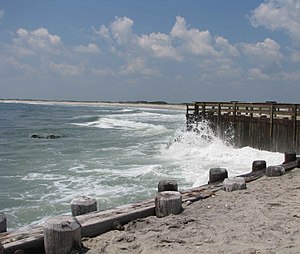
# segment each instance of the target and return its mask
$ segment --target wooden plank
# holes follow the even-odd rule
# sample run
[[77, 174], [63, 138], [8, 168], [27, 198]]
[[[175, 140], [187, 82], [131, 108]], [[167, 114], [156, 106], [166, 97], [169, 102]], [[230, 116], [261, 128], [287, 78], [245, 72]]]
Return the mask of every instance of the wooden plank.
[[[92, 237], [111, 230], [115, 221], [118, 221], [124, 224], [136, 219], [154, 215], [155, 213], [154, 198], [137, 203], [123, 206], [117, 208], [104, 211], [94, 212], [88, 214], [77, 216], [76, 218], [82, 226], [82, 237]], [[36, 249], [43, 249], [43, 226], [32, 226], [34, 227], [29, 227], [19, 230], [3, 233], [0, 234], [0, 238], [5, 250], [4, 254], [10, 254], [19, 249], [27, 250]], [[196, 188], [189, 190], [183, 191], [183, 202], [191, 201], [190, 202], [209, 197], [216, 191], [220, 189], [220, 187], [210, 186], [207, 185], [201, 188]]]

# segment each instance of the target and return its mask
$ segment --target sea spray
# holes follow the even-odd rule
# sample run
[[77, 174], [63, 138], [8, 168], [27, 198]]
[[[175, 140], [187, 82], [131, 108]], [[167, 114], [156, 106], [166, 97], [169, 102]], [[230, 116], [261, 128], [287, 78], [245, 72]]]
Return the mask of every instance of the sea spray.
[[178, 170], [178, 174], [194, 187], [207, 183], [209, 170], [210, 168], [219, 167], [227, 168], [229, 176], [233, 176], [244, 173], [250, 172], [252, 163], [255, 160], [266, 160], [269, 166], [270, 165], [278, 164], [282, 162], [282, 154], [254, 149], [250, 147], [236, 148], [232, 143], [232, 131], [228, 130], [227, 139], [221, 139], [210, 127], [209, 121], [201, 121], [189, 131], [183, 130], [176, 131], [175, 137], [172, 142], [162, 149], [162, 155], [169, 160], [169, 163]]

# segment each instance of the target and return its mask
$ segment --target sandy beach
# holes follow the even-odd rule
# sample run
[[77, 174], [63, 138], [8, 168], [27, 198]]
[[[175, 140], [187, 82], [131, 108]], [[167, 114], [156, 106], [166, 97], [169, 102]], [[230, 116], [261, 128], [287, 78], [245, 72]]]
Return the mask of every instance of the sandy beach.
[[68, 105], [73, 106], [99, 106], [108, 107], [112, 106], [121, 107], [129, 107], [148, 108], [166, 109], [177, 110], [184, 110], [186, 109], [186, 105], [182, 104], [170, 104], [148, 103], [126, 102], [92, 102], [71, 101], [61, 101], [41, 100], [0, 100], [0, 102], [5, 103], [25, 103], [29, 104], [50, 105]]
[[94, 238], [83, 239], [84, 246], [90, 249], [87, 254], [105, 253], [205, 253], [300, 253], [300, 170], [296, 168], [280, 177], [264, 177], [247, 184], [247, 189], [233, 192], [218, 191], [215, 196], [204, 200], [195, 202], [185, 208], [180, 215], [173, 215], [163, 218], [157, 218], [153, 216], [137, 220], [125, 225], [125, 231], [114, 230]]

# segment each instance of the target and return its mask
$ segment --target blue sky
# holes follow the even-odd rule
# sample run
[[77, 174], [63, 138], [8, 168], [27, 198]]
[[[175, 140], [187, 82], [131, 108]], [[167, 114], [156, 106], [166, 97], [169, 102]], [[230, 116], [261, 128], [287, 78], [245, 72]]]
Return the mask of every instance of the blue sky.
[[224, 101], [229, 100], [256, 101], [275, 100], [281, 102], [299, 102], [300, 86], [300, 0], [253, 0], [249, 1], [233, 0], [144, 0], [50, 0], [0, 0], [0, 98], [116, 101], [138, 100], [178, 102], [203, 101]]

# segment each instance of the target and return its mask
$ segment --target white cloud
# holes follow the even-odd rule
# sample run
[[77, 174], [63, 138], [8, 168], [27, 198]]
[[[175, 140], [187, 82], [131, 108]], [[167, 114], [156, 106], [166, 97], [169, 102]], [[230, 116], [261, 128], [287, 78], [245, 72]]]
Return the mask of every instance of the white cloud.
[[109, 29], [104, 25], [100, 25], [102, 26], [98, 29], [100, 30], [96, 30], [94, 27], [93, 29], [95, 33], [106, 39], [110, 39], [110, 34]]
[[76, 52], [83, 53], [99, 53], [100, 51], [99, 47], [95, 44], [91, 43], [86, 46], [81, 45], [74, 48], [75, 53]]
[[134, 23], [130, 18], [124, 17], [117, 17], [110, 27], [111, 28], [111, 32], [114, 38], [119, 44], [128, 43], [132, 42], [132, 41], [134, 38], [134, 34], [132, 30], [132, 27]]
[[0, 9], [0, 19], [4, 16], [4, 12], [5, 13], [3, 9]]
[[149, 35], [143, 35], [137, 39], [140, 46], [144, 49], [149, 51], [155, 56], [159, 58], [170, 58], [178, 60], [182, 60], [180, 56], [176, 50], [172, 45], [171, 37], [167, 35], [162, 33], [152, 33]]
[[34, 54], [38, 50], [42, 50], [42, 52], [53, 53], [57, 54], [59, 48], [62, 44], [61, 38], [59, 36], [50, 34], [46, 28], [39, 28], [35, 30], [31, 31], [27, 31], [27, 30], [23, 28], [20, 28], [16, 31], [17, 37], [13, 39], [13, 43], [12, 47], [14, 51], [18, 54], [23, 55], [30, 55]]
[[193, 28], [189, 29], [187, 27], [185, 19], [183, 17], [177, 16], [176, 21], [170, 33], [172, 37], [180, 39], [183, 41], [183, 46], [185, 50], [195, 55], [214, 55], [217, 53], [216, 52], [211, 44], [212, 40], [212, 38], [209, 31], [208, 30], [204, 31], [201, 31]]
[[221, 50], [222, 55], [237, 56], [239, 56], [239, 53], [237, 48], [229, 43], [228, 40], [220, 36], [218, 36], [215, 38], [216, 48]]
[[251, 14], [250, 20], [252, 25], [256, 27], [259, 26], [263, 26], [273, 31], [279, 29], [285, 30], [289, 35], [292, 39], [299, 43], [300, 41], [300, 0], [265, 0], [265, 2], [259, 5]]
[[63, 76], [74, 76], [79, 75], [82, 71], [82, 67], [80, 66], [72, 65], [64, 63], [58, 64], [52, 62], [49, 64], [49, 68], [53, 71]]
[[275, 41], [269, 38], [266, 38], [263, 42], [259, 42], [255, 44], [248, 44], [246, 43], [240, 44], [244, 53], [248, 56], [259, 61], [268, 62], [276, 62], [280, 61], [283, 57], [282, 53], [280, 51], [280, 45]]

